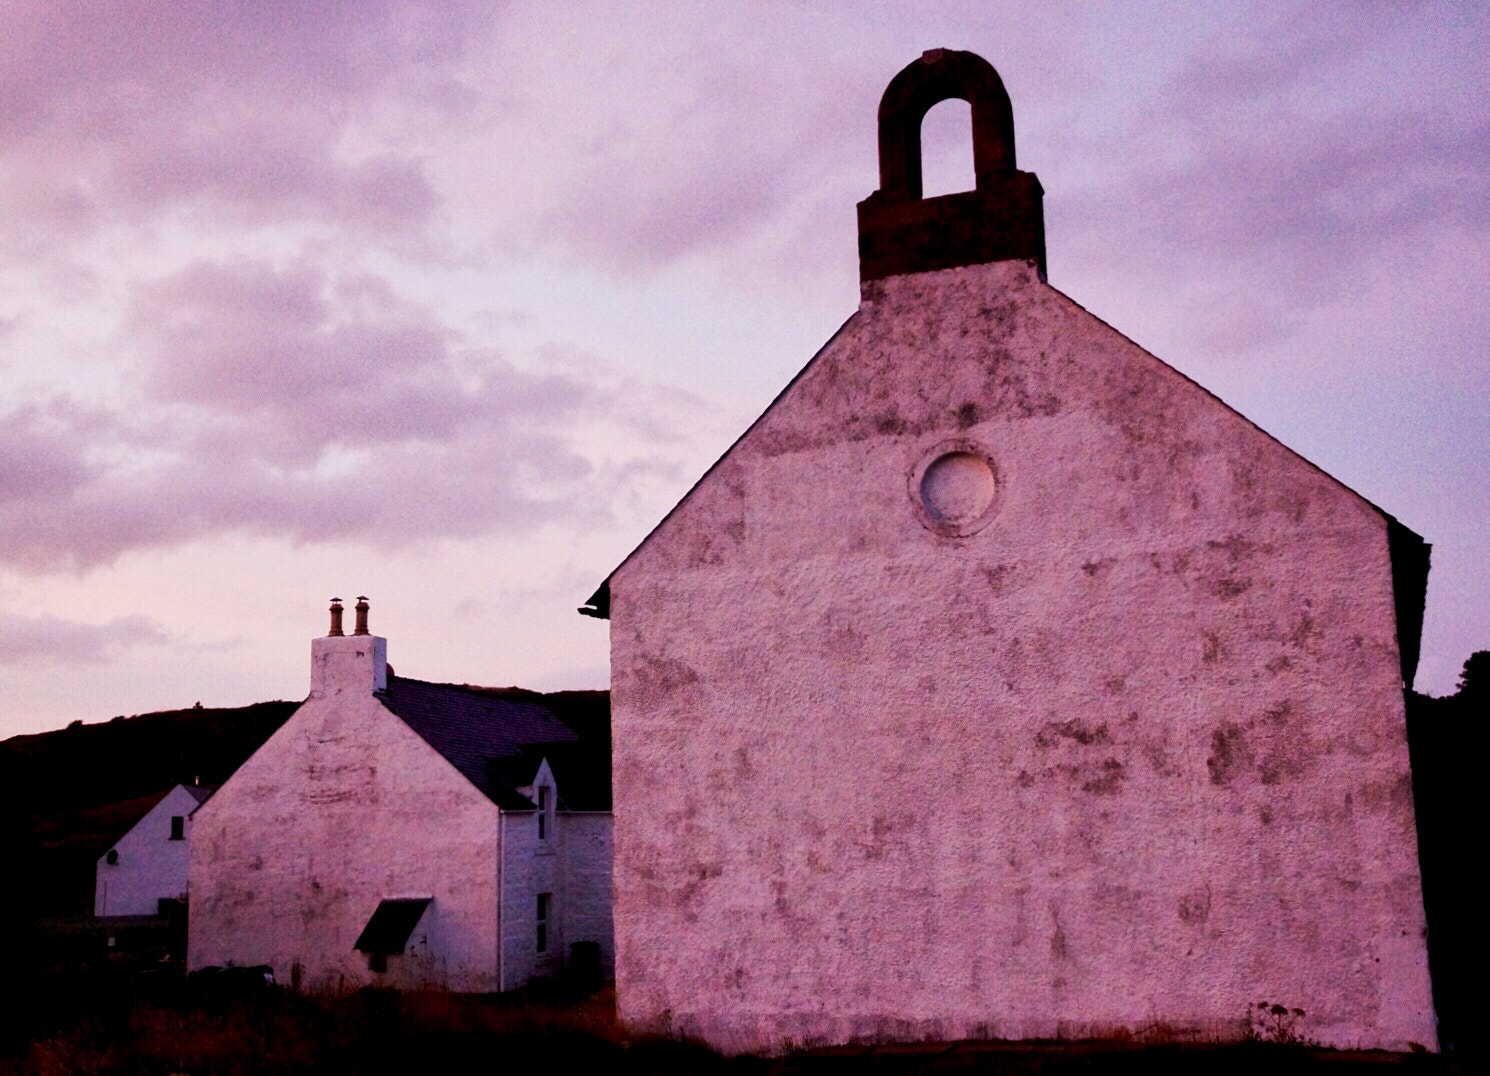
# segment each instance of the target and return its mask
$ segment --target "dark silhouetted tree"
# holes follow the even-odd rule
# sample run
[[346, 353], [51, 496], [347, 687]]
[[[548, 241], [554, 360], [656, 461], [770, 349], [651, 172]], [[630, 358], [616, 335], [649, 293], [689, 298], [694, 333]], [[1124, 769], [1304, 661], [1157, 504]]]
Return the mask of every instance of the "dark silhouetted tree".
[[1468, 699], [1481, 699], [1490, 694], [1490, 651], [1479, 651], [1473, 653], [1464, 663], [1458, 685], [1458, 696]]
[[1407, 717], [1429, 951], [1441, 1045], [1480, 1065], [1490, 1054], [1490, 1027], [1483, 1015], [1490, 1010], [1490, 981], [1484, 970], [1490, 963], [1490, 932], [1484, 912], [1484, 886], [1479, 880], [1483, 857], [1484, 835], [1490, 827], [1482, 772], [1490, 747], [1490, 650], [1474, 652], [1463, 665], [1457, 694], [1440, 698], [1407, 693]]

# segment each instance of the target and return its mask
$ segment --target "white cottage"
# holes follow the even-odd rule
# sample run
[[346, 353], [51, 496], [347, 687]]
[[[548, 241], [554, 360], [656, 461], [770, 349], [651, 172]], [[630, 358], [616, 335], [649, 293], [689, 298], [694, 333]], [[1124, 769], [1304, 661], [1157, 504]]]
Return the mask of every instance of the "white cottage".
[[270, 965], [278, 981], [299, 988], [349, 989], [368, 986], [496, 992], [569, 970], [598, 978], [612, 969], [608, 717], [603, 692], [566, 707], [533, 693], [504, 693], [396, 677], [387, 668], [385, 639], [367, 634], [365, 600], [353, 636], [342, 635], [340, 603], [333, 603], [331, 635], [312, 641], [311, 695], [282, 727], [203, 806], [192, 823], [188, 965]]
[[189, 839], [193, 813], [212, 793], [207, 787], [176, 785], [97, 861], [94, 912], [96, 917], [157, 916], [163, 903], [186, 899], [188, 891]]
[[[637, 1029], [700, 1037], [725, 1051], [895, 1039], [1292, 1038], [1341, 1047], [1436, 1048], [1403, 697], [1416, 665], [1429, 552], [1422, 539], [1046, 283], [1041, 184], [1016, 166], [1011, 103], [995, 70], [972, 53], [935, 50], [892, 80], [879, 108], [881, 187], [859, 206], [862, 291], [857, 312], [593, 596], [588, 612], [610, 618], [615, 747], [617, 998], [620, 1017]], [[949, 97], [970, 101], [977, 189], [923, 200], [918, 135], [927, 109]]]

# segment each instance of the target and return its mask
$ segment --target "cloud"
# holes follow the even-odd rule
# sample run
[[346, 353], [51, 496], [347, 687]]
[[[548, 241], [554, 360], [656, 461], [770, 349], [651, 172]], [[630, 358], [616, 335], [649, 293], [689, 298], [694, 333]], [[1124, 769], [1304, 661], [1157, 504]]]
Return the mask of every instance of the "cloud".
[[[0, 81], [7, 85], [6, 107], [0, 119], [0, 194], [8, 208], [3, 229], [12, 253], [34, 260], [119, 223], [160, 223], [184, 211], [248, 225], [287, 221], [354, 229], [366, 240], [406, 238], [426, 225], [439, 206], [418, 154], [388, 141], [395, 128], [375, 122], [379, 103], [406, 94], [410, 108], [439, 113], [454, 106], [462, 94], [445, 70], [460, 57], [477, 6], [444, 5], [439, 12], [393, 3], [267, 5], [186, 1], [167, 6], [124, 0], [105, 8], [23, 1], [6, 5], [6, 44], [0, 47]], [[388, 63], [390, 54], [406, 57], [404, 64]]]
[[538, 364], [522, 367], [444, 327], [430, 309], [401, 296], [387, 281], [362, 272], [335, 277], [314, 265], [203, 261], [137, 288], [118, 348], [138, 353], [137, 390], [110, 408], [89, 408], [65, 395], [0, 416], [0, 474], [9, 495], [0, 504], [0, 562], [32, 571], [86, 568], [110, 562], [125, 552], [236, 532], [307, 541], [353, 540], [384, 549], [441, 538], [524, 533], [557, 520], [576, 528], [607, 521], [620, 475], [641, 483], [654, 473], [672, 473], [685, 450], [676, 437], [682, 413], [709, 410], [688, 394], [657, 392], [617, 377], [601, 363], [550, 351]]
[[[766, 370], [789, 372], [852, 306], [855, 280], [854, 204], [875, 187], [875, 108], [888, 79], [925, 47], [973, 48], [997, 65], [1014, 98], [1021, 161], [1045, 182], [1053, 281], [1198, 375], [1233, 355], [1231, 386], [1336, 378], [1315, 397], [1332, 403], [1354, 390], [1390, 399], [1379, 426], [1427, 445], [1420, 415], [1448, 414], [1447, 393], [1474, 399], [1486, 328], [1477, 302], [1487, 249], [1486, 14], [1471, 8], [1373, 5], [1358, 12], [1299, 2], [1154, 12], [995, 2], [885, 5], [872, 21], [834, 5], [622, 5], [214, 2], [75, 4], [0, 0], [0, 205], [0, 570], [83, 571], [134, 553], [235, 536], [395, 550], [449, 538], [642, 533], [740, 428], [676, 386], [706, 385], [744, 408], [769, 399]], [[1380, 447], [1307, 415], [1293, 430], [1371, 462]], [[1421, 344], [1411, 367], [1415, 413], [1371, 379]], [[672, 380], [672, 390], [575, 353], [585, 349]], [[1425, 454], [1416, 475], [1467, 464]]]
[[1358, 289], [1383, 264], [1410, 250], [1429, 251], [1452, 235], [1490, 239], [1490, 205], [1481, 194], [1490, 183], [1490, 123], [1480, 110], [1442, 107], [1456, 61], [1438, 70], [1412, 62], [1408, 41], [1438, 34], [1448, 49], [1458, 48], [1429, 9], [1372, 8], [1372, 18], [1344, 18], [1337, 9], [1287, 6], [1246, 26], [1226, 29], [1195, 49], [1156, 93], [1133, 107], [1130, 128], [1113, 139], [1124, 151], [1100, 178], [1054, 196], [1053, 218], [1066, 258], [1131, 274], [1134, 251], [1147, 254], [1150, 267], [1138, 271], [1184, 291], [1196, 319], [1217, 326], [1210, 341], [1226, 351], [1274, 344], [1292, 334], [1314, 310]]
[[1410, 109], [1384, 113], [1379, 108], [1363, 108], [1324, 120], [1299, 117], [1279, 118], [1265, 139], [1212, 143], [1204, 158], [1145, 177], [1147, 211], [1136, 223], [1159, 243], [1179, 237], [1210, 257], [1245, 260], [1308, 295], [1332, 295], [1384, 248], [1417, 234], [1445, 229], [1486, 230], [1490, 212], [1479, 193], [1490, 179], [1490, 120], [1450, 125]]
[[70, 666], [97, 664], [110, 660], [122, 651], [145, 646], [160, 646], [168, 641], [168, 634], [156, 621], [140, 616], [127, 616], [96, 624], [46, 615], [33, 617], [0, 610], [0, 665], [27, 668], [39, 665]]
[[[472, 54], [462, 76], [470, 87], [499, 87], [469, 103], [468, 130], [485, 132], [442, 153], [439, 186], [451, 204], [487, 223], [497, 256], [543, 256], [623, 275], [650, 274], [679, 261], [738, 248], [800, 216], [820, 193], [820, 178], [840, 172], [862, 148], [839, 137], [845, 118], [860, 104], [872, 111], [879, 78], [874, 53], [853, 48], [869, 35], [840, 26], [830, 16], [797, 7], [777, 8], [773, 20], [724, 6], [653, 5], [630, 9], [529, 4], [511, 6], [494, 26], [486, 48]], [[804, 63], [804, 43], [833, 33], [835, 43]]]
[[78, 424], [69, 406], [55, 401], [49, 405], [27, 404], [0, 418], [0, 490], [4, 491], [5, 501], [21, 508], [40, 499], [69, 496], [89, 481], [95, 470], [85, 459], [78, 443], [73, 436]]
[[[0, 255], [34, 267], [115, 229], [223, 231], [298, 229], [322, 242], [397, 250], [420, 258], [521, 259], [532, 254], [628, 276], [740, 250], [791, 248], [773, 272], [789, 274], [825, 257], [824, 238], [852, 254], [852, 205], [875, 184], [873, 114], [885, 81], [915, 53], [864, 23], [812, 6], [779, 5], [768, 13], [725, 6], [643, 5], [624, 11], [607, 5], [370, 3], [267, 6], [183, 1], [165, 8], [134, 0], [97, 10], [42, 3], [14, 3], [0, 60], [8, 107], [0, 120]], [[988, 19], [1040, 39], [1028, 64], [1038, 71], [1054, 50], [1045, 25], [1070, 21], [1005, 4], [881, 16], [942, 38], [985, 32]]]
[[[429, 310], [402, 299], [381, 278], [362, 273], [332, 282], [324, 270], [306, 262], [280, 270], [265, 261], [200, 262], [138, 289], [126, 323], [128, 338], [146, 346], [146, 388], [156, 400], [205, 408], [253, 425], [261, 438], [303, 459], [332, 445], [367, 445], [415, 437], [437, 438], [451, 434], [463, 423], [498, 412], [496, 394], [527, 391], [528, 398], [503, 402], [535, 406], [533, 386], [513, 386], [509, 367], [471, 355], [460, 370], [453, 354], [459, 340]], [[576, 384], [554, 385], [555, 406], [578, 406], [584, 402]]]

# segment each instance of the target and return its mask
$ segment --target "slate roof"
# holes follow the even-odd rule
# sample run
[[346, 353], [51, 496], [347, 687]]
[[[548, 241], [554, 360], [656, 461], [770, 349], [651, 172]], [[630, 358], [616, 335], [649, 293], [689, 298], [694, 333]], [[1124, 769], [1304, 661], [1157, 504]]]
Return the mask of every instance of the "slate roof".
[[[548, 758], [555, 777], [561, 810], [610, 810], [609, 693], [595, 693], [597, 705], [587, 706], [586, 720], [567, 723], [554, 711], [567, 709], [563, 700], [547, 706], [542, 694], [433, 683], [390, 675], [380, 701], [503, 810], [534, 810], [535, 804], [516, 789], [530, 784], [542, 759]], [[595, 720], [600, 704], [604, 711], [602, 720]], [[577, 693], [558, 693], [558, 699]]]

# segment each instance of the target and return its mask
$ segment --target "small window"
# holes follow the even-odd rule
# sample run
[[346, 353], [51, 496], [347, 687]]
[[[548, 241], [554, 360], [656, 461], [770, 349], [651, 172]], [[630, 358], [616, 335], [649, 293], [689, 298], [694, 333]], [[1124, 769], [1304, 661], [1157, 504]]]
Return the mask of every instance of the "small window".
[[119, 861], [119, 854], [117, 849], [110, 849], [106, 856], [106, 861], [109, 866], [117, 865]]
[[548, 818], [550, 789], [546, 786], [540, 786], [537, 791], [538, 801], [538, 839], [542, 841], [548, 839], [549, 818]]
[[171, 821], [170, 840], [184, 840], [184, 816], [171, 816]]
[[541, 893], [537, 895], [536, 952], [541, 953], [547, 952], [548, 942], [548, 920], [550, 907], [551, 893]]

